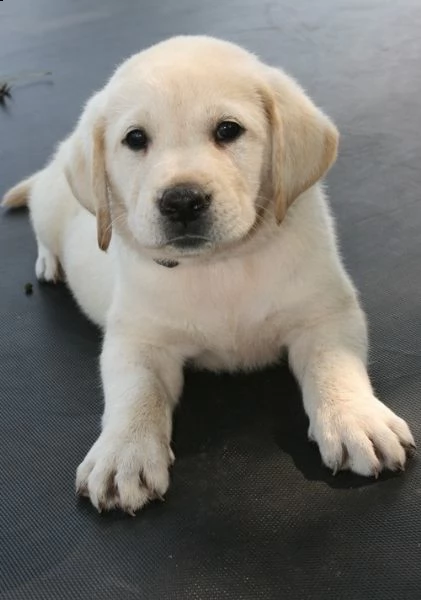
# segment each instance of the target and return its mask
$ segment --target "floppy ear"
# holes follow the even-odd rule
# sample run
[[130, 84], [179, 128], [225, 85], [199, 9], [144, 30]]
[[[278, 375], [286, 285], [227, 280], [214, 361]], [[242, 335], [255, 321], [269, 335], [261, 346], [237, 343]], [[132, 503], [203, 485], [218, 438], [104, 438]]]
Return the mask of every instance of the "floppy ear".
[[266, 90], [266, 103], [272, 131], [272, 163], [271, 167], [272, 191], [275, 202], [275, 214], [278, 224], [282, 221], [288, 208], [296, 198], [323, 177], [336, 160], [339, 134], [335, 126], [323, 112], [315, 106], [298, 84], [287, 75], [274, 68], [268, 68], [269, 89]]
[[65, 143], [65, 165], [64, 169], [67, 180], [72, 191], [77, 200], [90, 212], [96, 216], [98, 244], [101, 250], [107, 250], [111, 239], [111, 218], [108, 194], [108, 188], [105, 161], [104, 119], [102, 111], [102, 99], [100, 93], [94, 96], [88, 103], [74, 132]]

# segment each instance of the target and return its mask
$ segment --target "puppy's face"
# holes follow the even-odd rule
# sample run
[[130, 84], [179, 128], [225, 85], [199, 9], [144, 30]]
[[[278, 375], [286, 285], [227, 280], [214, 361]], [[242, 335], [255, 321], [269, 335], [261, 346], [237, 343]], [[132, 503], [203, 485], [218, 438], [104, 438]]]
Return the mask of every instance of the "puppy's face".
[[[263, 219], [281, 220], [290, 202], [319, 178], [333, 161], [336, 149], [336, 129], [307, 98], [299, 87], [286, 76], [261, 64], [254, 56], [231, 44], [208, 38], [185, 37], [169, 40], [131, 58], [119, 68], [104, 90], [91, 100], [79, 125], [80, 131], [84, 120], [94, 142], [89, 154], [89, 142], [78, 143], [77, 132], [75, 145], [92, 165], [85, 166], [83, 157], [78, 159], [79, 168], [72, 174], [72, 166], [66, 170], [75, 195], [98, 217], [100, 245], [106, 246], [112, 228], [144, 250], [149, 250], [157, 257], [201, 254], [238, 243], [252, 235]], [[92, 202], [88, 201], [89, 183], [81, 190], [82, 171], [91, 180]]]
[[169, 56], [161, 63], [143, 59], [132, 64], [111, 90], [106, 132], [106, 163], [115, 218], [123, 220], [132, 237], [143, 247], [180, 254], [204, 252], [216, 247], [233, 243], [245, 237], [255, 224], [259, 207], [265, 200], [258, 196], [262, 185], [262, 175], [269, 151], [269, 126], [262, 98], [251, 82], [236, 71], [235, 65], [213, 60], [182, 60]]

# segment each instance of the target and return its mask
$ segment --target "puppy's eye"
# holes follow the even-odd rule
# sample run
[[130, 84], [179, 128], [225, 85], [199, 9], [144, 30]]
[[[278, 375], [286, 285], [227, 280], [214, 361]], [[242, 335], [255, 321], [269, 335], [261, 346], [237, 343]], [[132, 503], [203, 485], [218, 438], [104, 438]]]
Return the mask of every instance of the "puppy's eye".
[[148, 147], [149, 140], [145, 130], [141, 129], [134, 129], [129, 131], [123, 141], [124, 144], [128, 146], [131, 150], [136, 151], [144, 150]]
[[237, 123], [233, 121], [222, 121], [217, 127], [214, 134], [215, 140], [220, 143], [226, 143], [231, 142], [235, 140], [241, 136], [244, 131], [243, 127]]

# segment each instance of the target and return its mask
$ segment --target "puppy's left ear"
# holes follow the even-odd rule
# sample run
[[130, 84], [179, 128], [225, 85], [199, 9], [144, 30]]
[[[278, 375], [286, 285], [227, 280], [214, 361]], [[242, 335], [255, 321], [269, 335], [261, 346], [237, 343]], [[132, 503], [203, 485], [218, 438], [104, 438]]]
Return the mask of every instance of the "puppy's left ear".
[[76, 199], [90, 212], [96, 216], [98, 244], [101, 250], [107, 250], [110, 243], [112, 233], [106, 169], [105, 164], [105, 127], [103, 113], [101, 91], [90, 99], [84, 111], [76, 128], [69, 138], [65, 141], [60, 151], [64, 153], [64, 169], [67, 181]]
[[268, 67], [266, 72], [269, 85], [265, 92], [266, 100], [266, 108], [271, 126], [272, 154], [271, 176], [272, 182], [272, 192], [275, 202], [275, 214], [278, 224], [282, 221], [288, 208], [296, 198], [323, 177], [336, 160], [339, 137], [338, 131], [332, 122], [308, 97], [299, 85], [291, 78], [279, 70]]

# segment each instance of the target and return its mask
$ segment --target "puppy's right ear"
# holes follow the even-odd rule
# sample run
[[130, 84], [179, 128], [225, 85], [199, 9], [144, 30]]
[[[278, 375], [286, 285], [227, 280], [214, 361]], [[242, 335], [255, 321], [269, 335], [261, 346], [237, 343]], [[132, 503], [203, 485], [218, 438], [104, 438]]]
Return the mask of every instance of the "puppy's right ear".
[[110, 242], [112, 233], [106, 169], [105, 162], [105, 132], [103, 104], [103, 98], [100, 91], [88, 103], [74, 132], [64, 144], [65, 160], [65, 175], [72, 192], [78, 201], [90, 212], [96, 216], [98, 243], [101, 250], [107, 250]]

